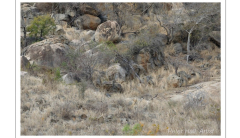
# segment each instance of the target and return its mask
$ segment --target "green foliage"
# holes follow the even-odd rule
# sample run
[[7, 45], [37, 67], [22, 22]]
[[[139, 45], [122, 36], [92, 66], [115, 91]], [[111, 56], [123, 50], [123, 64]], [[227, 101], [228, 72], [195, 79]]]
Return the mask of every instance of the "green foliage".
[[55, 74], [54, 80], [60, 80], [61, 78], [60, 72], [60, 68], [55, 68], [54, 71], [54, 76]]
[[139, 135], [141, 133], [143, 126], [143, 124], [139, 123], [138, 123], [134, 125], [132, 129], [128, 124], [124, 126], [123, 131], [124, 134], [127, 135]]
[[108, 48], [112, 49], [116, 48], [115, 44], [111, 41], [106, 41], [105, 44], [106, 44]]
[[42, 16], [38, 16], [34, 18], [30, 25], [30, 26], [27, 27], [27, 31], [31, 32], [30, 33], [30, 36], [35, 36], [36, 38], [39, 34], [40, 37], [42, 37], [48, 34], [49, 32], [54, 30], [56, 25], [55, 24], [53, 19], [48, 15], [44, 15]]
[[131, 133], [131, 129], [129, 125], [127, 125], [129, 124], [125, 125], [123, 129], [123, 133], [126, 135], [130, 135]]

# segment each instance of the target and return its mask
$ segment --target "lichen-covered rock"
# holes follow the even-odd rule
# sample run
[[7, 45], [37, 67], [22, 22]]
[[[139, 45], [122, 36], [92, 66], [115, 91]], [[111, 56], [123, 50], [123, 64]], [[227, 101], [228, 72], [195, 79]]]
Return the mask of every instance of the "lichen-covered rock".
[[125, 81], [126, 73], [126, 71], [121, 67], [119, 63], [115, 64], [109, 67], [106, 72], [106, 76], [109, 80], [122, 81], [120, 82]]
[[121, 37], [121, 30], [119, 24], [115, 21], [111, 21], [109, 20], [103, 23], [98, 26], [96, 31], [95, 34], [95, 41], [99, 42], [106, 41], [111, 41], [113, 42], [120, 41]]
[[58, 37], [56, 38], [50, 38], [30, 45], [23, 49], [24, 56], [31, 62], [33, 62], [38, 65], [53, 67], [58, 67], [62, 62], [65, 56], [65, 54], [68, 50], [68, 45], [64, 44], [67, 43], [63, 37]]

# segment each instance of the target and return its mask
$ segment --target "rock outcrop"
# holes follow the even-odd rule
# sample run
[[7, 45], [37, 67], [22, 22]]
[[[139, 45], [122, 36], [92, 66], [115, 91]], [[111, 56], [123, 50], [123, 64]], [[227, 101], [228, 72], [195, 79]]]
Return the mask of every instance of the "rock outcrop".
[[30, 61], [32, 61], [38, 65], [40, 65], [52, 67], [57, 67], [61, 64], [63, 59], [64, 59], [65, 54], [68, 49], [68, 45], [67, 44], [69, 43], [68, 40], [64, 39], [64, 37], [60, 37], [56, 38], [50, 38], [30, 45], [23, 49], [24, 56]]
[[126, 73], [126, 71], [119, 65], [121, 64], [116, 63], [118, 64], [115, 64], [109, 67], [106, 71], [106, 76], [110, 81], [114, 80], [118, 82], [118, 81], [123, 82], [121, 81], [125, 81]]
[[121, 37], [121, 30], [119, 24], [115, 21], [111, 21], [109, 20], [103, 23], [98, 26], [96, 31], [95, 34], [95, 41], [99, 42], [108, 41], [117, 42], [115, 41], [120, 41]]

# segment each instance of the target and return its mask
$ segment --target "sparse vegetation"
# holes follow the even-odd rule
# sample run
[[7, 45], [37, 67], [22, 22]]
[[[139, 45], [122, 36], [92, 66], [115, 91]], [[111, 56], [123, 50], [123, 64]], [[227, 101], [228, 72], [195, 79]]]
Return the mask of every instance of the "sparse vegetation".
[[[195, 6], [184, 3], [179, 5], [174, 3], [59, 3], [43, 3], [36, 6], [42, 13], [65, 17], [59, 21], [68, 27], [62, 29], [66, 32], [61, 35], [51, 36], [48, 32], [53, 31], [55, 24], [53, 19], [48, 15], [35, 17], [27, 30], [35, 37], [47, 36], [45, 40], [27, 47], [23, 50], [27, 60], [31, 61], [21, 71], [26, 71], [28, 75], [21, 75], [21, 135], [221, 135], [221, 77], [221, 48], [216, 44], [208, 40], [208, 34], [214, 25], [219, 25], [218, 21], [212, 20], [213, 24], [205, 26], [201, 22], [209, 23], [203, 19], [211, 17], [203, 11], [204, 17], [194, 12], [188, 16], [196, 18], [195, 22], [187, 22], [185, 14], [179, 15], [177, 9], [186, 12]], [[111, 31], [123, 31], [121, 35], [132, 34], [133, 36], [118, 42], [107, 41], [103, 42], [95, 42], [94, 30], [78, 30], [74, 23], [84, 13], [101, 19], [101, 22], [108, 20], [116, 20], [122, 30], [114, 30], [115, 23], [102, 30], [108, 32], [106, 37], [112, 37]], [[49, 66], [41, 64], [43, 59], [49, 61]], [[182, 32], [187, 29], [191, 29], [185, 37]], [[62, 39], [63, 35], [69, 35], [69, 41]], [[135, 22], [139, 23], [138, 27], [134, 27]], [[52, 64], [57, 61], [61, 61], [60, 64]], [[170, 81], [169, 76], [176, 80]], [[37, 54], [38, 58], [32, 59]], [[186, 37], [190, 40], [185, 42]], [[173, 17], [167, 19], [168, 15]], [[214, 7], [220, 6], [217, 3]], [[30, 52], [29, 48], [34, 48]]]

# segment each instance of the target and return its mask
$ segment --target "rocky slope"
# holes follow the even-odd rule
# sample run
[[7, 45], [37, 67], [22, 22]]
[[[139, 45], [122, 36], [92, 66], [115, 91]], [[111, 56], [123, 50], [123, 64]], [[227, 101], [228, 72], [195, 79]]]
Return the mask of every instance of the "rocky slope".
[[[127, 125], [140, 124], [141, 128], [136, 134], [143, 135], [169, 135], [169, 128], [195, 129], [198, 123], [198, 129], [204, 128], [208, 129], [213, 128], [215, 131], [206, 135], [220, 135], [220, 108], [221, 44], [221, 33], [219, 17], [221, 13], [213, 13], [200, 16], [196, 11], [201, 8], [201, 4], [173, 3], [148, 3], [144, 4], [128, 3], [118, 3], [112, 4], [96, 3], [21, 3], [21, 23], [22, 31], [30, 24], [34, 17], [47, 14], [53, 18], [56, 25], [55, 31], [50, 33], [37, 42], [26, 32], [27, 39], [23, 39], [24, 33], [20, 34], [22, 39], [21, 60], [21, 135], [132, 135], [121, 130]], [[211, 24], [204, 20], [201, 22], [208, 24], [206, 28], [196, 25], [192, 19], [193, 15], [206, 19], [211, 18]], [[195, 27], [191, 34], [186, 30], [190, 25]], [[187, 52], [187, 42], [190, 46], [191, 53]], [[182, 133], [178, 135], [189, 135], [190, 133]], [[24, 48], [25, 40], [28, 45]], [[192, 135], [201, 135], [198, 132]]]

